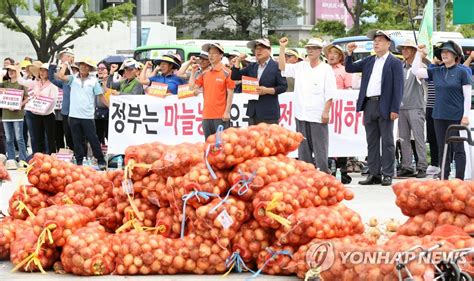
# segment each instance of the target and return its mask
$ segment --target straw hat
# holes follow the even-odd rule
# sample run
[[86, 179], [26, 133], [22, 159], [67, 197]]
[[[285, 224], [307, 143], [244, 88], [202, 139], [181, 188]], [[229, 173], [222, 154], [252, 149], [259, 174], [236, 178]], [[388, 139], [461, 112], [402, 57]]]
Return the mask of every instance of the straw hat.
[[37, 77], [39, 74], [39, 70], [43, 64], [41, 61], [35, 61], [30, 65], [25, 68], [34, 76]]
[[160, 58], [156, 60], [155, 59], [155, 63], [160, 64], [161, 62], [165, 62], [170, 64], [174, 67], [173, 68], [179, 69], [180, 67], [180, 66], [173, 58], [166, 56], [164, 56]]
[[322, 39], [318, 38], [311, 38], [304, 47], [306, 48], [309, 47], [317, 47], [322, 49], [324, 45], [324, 41]]
[[324, 53], [327, 58], [329, 53], [329, 52], [331, 49], [335, 49], [341, 56], [341, 61], [343, 62], [345, 58], [344, 50], [343, 50], [341, 46], [332, 44], [328, 44], [323, 50]]
[[257, 45], [261, 45], [267, 48], [271, 48], [271, 45], [269, 40], [264, 38], [260, 39], [259, 39], [251, 41], [247, 43], [247, 47], [252, 50], [254, 50], [255, 49]]
[[72, 56], [74, 56], [74, 53], [72, 49], [70, 48], [66, 48], [62, 50], [57, 54], [56, 58], [59, 59], [60, 59], [61, 55], [64, 54], [68, 54]]
[[138, 69], [139, 67], [138, 63], [135, 59], [131, 58], [130, 59], [126, 59], [122, 64], [120, 68], [120, 70], [124, 70], [125, 68], [129, 68]]
[[213, 47], [217, 48], [223, 55], [224, 53], [224, 47], [219, 43], [207, 43], [202, 46], [202, 50], [206, 52], [209, 52], [210, 48]]
[[397, 50], [400, 52], [402, 51], [403, 47], [410, 47], [415, 49], [416, 50], [417, 48], [416, 43], [411, 39], [406, 39], [405, 41], [397, 46]]
[[297, 51], [298, 50], [292, 49], [288, 49], [285, 51], [285, 55], [290, 56], [294, 56], [299, 60], [297, 61], [302, 61], [303, 59]]
[[379, 36], [383, 36], [389, 40], [390, 41], [392, 40], [390, 34], [382, 30], [369, 30], [366, 36], [372, 40], [374, 40], [375, 37]]
[[94, 61], [90, 58], [85, 58], [77, 63], [80, 65], [81, 64], [85, 64], [89, 66], [95, 71], [97, 69], [96, 62]]

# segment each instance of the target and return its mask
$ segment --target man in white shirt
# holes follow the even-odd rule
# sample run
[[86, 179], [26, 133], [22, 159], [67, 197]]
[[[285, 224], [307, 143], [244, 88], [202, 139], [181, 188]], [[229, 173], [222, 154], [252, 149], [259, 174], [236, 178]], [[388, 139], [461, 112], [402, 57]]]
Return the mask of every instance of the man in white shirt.
[[303, 134], [304, 138], [298, 150], [298, 155], [299, 159], [309, 163], [315, 163], [317, 168], [324, 172], [329, 173], [328, 164], [328, 154], [329, 138], [328, 133], [329, 111], [332, 104], [332, 98], [337, 89], [335, 76], [332, 67], [320, 60], [323, 44], [322, 40], [314, 38], [309, 40], [305, 46], [307, 54], [308, 61], [302, 61], [295, 64], [286, 64], [285, 57], [285, 49], [288, 43], [288, 39], [284, 37], [280, 39], [279, 67], [282, 72], [282, 77], [291, 77], [295, 78], [294, 96], [294, 105], [297, 131]]
[[347, 48], [348, 55], [345, 60], [345, 69], [347, 73], [362, 72], [362, 77], [357, 107], [357, 111], [364, 111], [364, 122], [368, 147], [368, 157], [369, 177], [365, 180], [358, 183], [364, 185], [381, 184], [385, 186], [390, 186], [394, 175], [395, 149], [393, 130], [394, 120], [397, 119], [403, 94], [404, 83], [403, 78], [403, 67], [401, 61], [390, 54], [391, 39], [389, 34], [381, 30], [369, 32], [367, 36], [373, 40], [374, 51], [376, 55], [368, 57], [353, 63], [352, 53], [358, 46], [354, 43], [348, 43]]

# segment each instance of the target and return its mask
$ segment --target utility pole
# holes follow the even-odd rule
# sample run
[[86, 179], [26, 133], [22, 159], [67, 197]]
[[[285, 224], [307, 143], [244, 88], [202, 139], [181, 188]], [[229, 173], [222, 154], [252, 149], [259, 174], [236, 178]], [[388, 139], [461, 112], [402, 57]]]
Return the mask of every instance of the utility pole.
[[262, 0], [259, 0], [259, 9], [260, 25], [260, 37], [263, 38], [263, 21], [262, 4]]
[[446, 12], [445, 8], [447, 3], [447, 0], [440, 0], [440, 31], [445, 31], [446, 27], [445, 18], [446, 16]]
[[162, 1], [164, 2], [164, 24], [166, 27], [167, 23], [167, 0]]
[[137, 47], [141, 46], [142, 38], [142, 31], [141, 23], [142, 25], [141, 4], [141, 0], [136, 0], [136, 15], [137, 33], [137, 43], [136, 45]]

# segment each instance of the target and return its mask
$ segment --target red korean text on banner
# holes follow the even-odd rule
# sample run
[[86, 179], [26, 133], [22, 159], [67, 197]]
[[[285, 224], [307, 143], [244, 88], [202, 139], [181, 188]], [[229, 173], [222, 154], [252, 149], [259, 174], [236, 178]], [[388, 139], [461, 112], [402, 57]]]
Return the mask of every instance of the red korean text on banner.
[[167, 91], [168, 89], [168, 85], [164, 83], [154, 82], [152, 82], [150, 87], [147, 89], [148, 93], [146, 94], [153, 96], [164, 98], [168, 95]]
[[51, 107], [54, 102], [54, 99], [52, 98], [42, 96], [38, 96], [33, 98], [26, 104], [25, 109], [26, 110], [30, 111], [37, 114], [45, 114]]
[[21, 109], [22, 99], [23, 101], [23, 95], [24, 91], [19, 89], [4, 88], [0, 88], [0, 108], [19, 110]]
[[259, 85], [258, 79], [253, 77], [246, 76], [242, 76], [242, 93], [251, 94], [257, 94], [257, 88]]
[[184, 84], [186, 85], [179, 85], [178, 88], [178, 99], [182, 99], [192, 97], [194, 96], [194, 91], [190, 89], [189, 84]]

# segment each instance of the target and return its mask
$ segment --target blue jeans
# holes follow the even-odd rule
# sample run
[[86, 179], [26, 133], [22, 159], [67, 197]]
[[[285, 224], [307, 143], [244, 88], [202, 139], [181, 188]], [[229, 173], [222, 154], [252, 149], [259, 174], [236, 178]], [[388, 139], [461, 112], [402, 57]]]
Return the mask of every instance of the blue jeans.
[[23, 137], [23, 121], [14, 121], [10, 122], [6, 121], [3, 121], [7, 147], [7, 157], [10, 161], [10, 159], [15, 159], [15, 148], [14, 143], [15, 137], [18, 143], [19, 153], [19, 160], [26, 160], [27, 156], [26, 148], [25, 143]]

